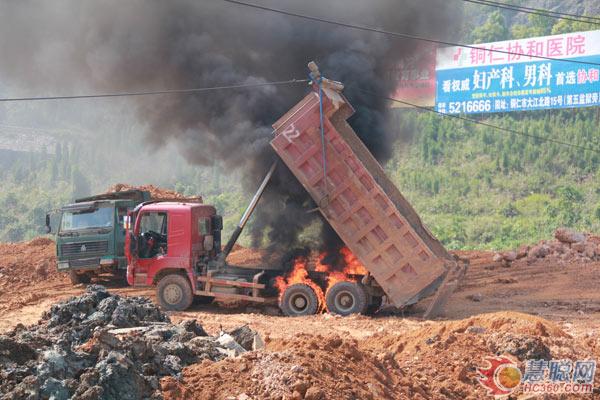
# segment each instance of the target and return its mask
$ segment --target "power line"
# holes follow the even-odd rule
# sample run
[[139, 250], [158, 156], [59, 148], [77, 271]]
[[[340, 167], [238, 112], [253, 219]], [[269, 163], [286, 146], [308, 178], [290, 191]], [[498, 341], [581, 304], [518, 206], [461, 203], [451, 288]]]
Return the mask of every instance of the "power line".
[[47, 100], [60, 100], [77, 99], [98, 98], [115, 97], [138, 96], [153, 95], [176, 94], [189, 94], [212, 91], [240, 89], [293, 84], [308, 82], [308, 79], [290, 79], [292, 80], [269, 82], [264, 82], [253, 84], [242, 84], [223, 86], [184, 89], [180, 89], [153, 91], [133, 92], [110, 93], [86, 95], [58, 96], [32, 97], [10, 98], [0, 98], [0, 102], [34, 101]]
[[455, 114], [447, 114], [428, 107], [422, 106], [402, 100], [386, 96], [381, 96], [375, 93], [354, 86], [354, 88], [362, 92], [376, 97], [380, 97], [385, 99], [391, 101], [406, 105], [422, 110], [435, 113], [442, 116], [453, 118], [481, 125], [498, 130], [547, 142], [549, 142], [582, 150], [589, 151], [600, 154], [600, 150], [595, 149], [571, 143], [548, 137], [536, 135], [496, 125]]
[[462, 0], [464, 1], [493, 7], [504, 8], [526, 13], [536, 14], [553, 18], [570, 20], [573, 21], [599, 25], [600, 23], [600, 18], [592, 16], [588, 16], [570, 13], [561, 12], [538, 8], [510, 4], [488, 0]]
[[508, 10], [541, 16], [548, 18], [561, 19], [575, 22], [579, 22], [594, 25], [600, 25], [600, 22], [591, 18], [588, 20], [581, 18], [587, 18], [589, 17], [575, 15], [575, 17], [568, 16], [554, 13], [550, 10], [538, 9], [531, 9], [519, 6], [497, 2], [482, 0], [463, 0], [463, 1], [475, 4], [498, 8]]
[[567, 62], [579, 64], [592, 65], [600, 66], [600, 63], [560, 58], [555, 58], [509, 51], [498, 49], [489, 49], [477, 46], [427, 38], [415, 35], [384, 30], [362, 25], [358, 25], [317, 17], [264, 6], [237, 0], [221, 0], [221, 1], [233, 4], [281, 14], [323, 23], [340, 26], [348, 28], [376, 33], [407, 39], [417, 40], [427, 42], [486, 51], [527, 57], [546, 60]]

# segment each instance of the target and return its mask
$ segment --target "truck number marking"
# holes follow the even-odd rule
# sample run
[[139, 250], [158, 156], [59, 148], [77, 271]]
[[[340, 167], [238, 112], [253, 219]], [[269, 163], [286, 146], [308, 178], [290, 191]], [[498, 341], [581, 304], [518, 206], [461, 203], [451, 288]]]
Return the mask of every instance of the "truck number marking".
[[294, 139], [300, 136], [300, 131], [296, 128], [294, 124], [292, 123], [282, 132], [283, 136], [287, 139], [289, 143], [292, 143], [292, 139]]

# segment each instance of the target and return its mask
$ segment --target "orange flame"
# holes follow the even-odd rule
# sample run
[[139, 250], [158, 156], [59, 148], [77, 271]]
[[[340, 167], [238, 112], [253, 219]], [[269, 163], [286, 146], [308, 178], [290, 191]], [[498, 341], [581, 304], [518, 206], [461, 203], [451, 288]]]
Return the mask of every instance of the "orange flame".
[[340, 252], [344, 258], [345, 264], [344, 273], [348, 274], [359, 275], [367, 275], [368, 272], [362, 263], [358, 259], [347, 247], [340, 248]]
[[279, 300], [281, 301], [284, 292], [287, 287], [294, 284], [301, 283], [305, 284], [311, 287], [316, 294], [319, 301], [319, 309], [323, 309], [325, 306], [325, 297], [321, 288], [309, 278], [307, 268], [308, 260], [304, 257], [297, 257], [294, 261], [294, 267], [285, 277], [281, 276], [276, 277], [274, 285], [279, 290]]
[[[325, 273], [327, 285], [325, 289], [325, 293], [335, 284], [342, 281], [347, 281], [356, 282], [358, 278], [354, 275], [365, 275], [368, 273], [365, 267], [347, 247], [343, 247], [340, 252], [344, 260], [344, 267], [341, 271], [333, 269], [332, 265], [322, 263], [328, 253], [324, 252], [320, 253], [315, 262], [315, 271]], [[294, 267], [285, 277], [281, 276], [276, 277], [274, 286], [278, 289], [280, 301], [286, 288], [291, 285], [298, 283], [303, 283], [308, 285], [314, 289], [317, 295], [322, 308], [325, 304], [325, 297], [323, 290], [314, 282], [308, 277], [308, 259], [305, 257], [299, 257], [294, 260]]]

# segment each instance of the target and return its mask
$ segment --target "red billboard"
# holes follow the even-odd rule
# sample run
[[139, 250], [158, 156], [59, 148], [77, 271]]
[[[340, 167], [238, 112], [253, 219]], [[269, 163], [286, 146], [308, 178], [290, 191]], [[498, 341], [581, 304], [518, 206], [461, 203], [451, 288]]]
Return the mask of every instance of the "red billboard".
[[[396, 88], [392, 96], [397, 99], [420, 106], [435, 106], [436, 82], [436, 76], [435, 72], [437, 44], [424, 43], [419, 45], [416, 51], [401, 60], [399, 64], [394, 67], [391, 72], [391, 76], [392, 82], [396, 83]], [[394, 102], [391, 107], [410, 107], [410, 105]]]

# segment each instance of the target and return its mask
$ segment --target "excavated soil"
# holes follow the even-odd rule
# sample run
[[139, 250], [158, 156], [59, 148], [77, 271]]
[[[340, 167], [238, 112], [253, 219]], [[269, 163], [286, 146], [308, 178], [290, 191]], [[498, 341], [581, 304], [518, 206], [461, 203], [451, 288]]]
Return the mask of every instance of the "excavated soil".
[[[518, 359], [521, 368], [523, 359], [546, 357], [556, 358], [583, 359], [599, 356], [597, 338], [574, 338], [556, 324], [540, 318], [513, 312], [498, 312], [456, 321], [428, 322], [390, 318], [373, 320], [366, 317], [354, 317], [347, 319], [316, 317], [316, 321], [304, 321], [307, 329], [293, 334], [284, 328], [285, 334], [277, 333], [266, 338], [267, 346], [265, 351], [248, 353], [237, 358], [214, 362], [205, 362], [187, 367], [181, 380], [167, 378], [162, 380], [162, 388], [167, 399], [285, 398], [290, 399], [480, 399], [486, 397], [486, 392], [477, 382], [476, 368], [483, 365], [483, 357], [498, 354], [509, 354]], [[345, 325], [365, 325], [359, 334], [341, 329], [338, 333], [319, 332], [308, 333], [319, 325]]]
[[[296, 318], [281, 317], [273, 307], [242, 304], [221, 304], [197, 305], [183, 312], [167, 313], [174, 323], [190, 319], [196, 319], [210, 336], [247, 324], [261, 335], [266, 345], [265, 349], [218, 361], [205, 361], [185, 367], [179, 377], [162, 378], [160, 387], [165, 398], [210, 399], [355, 399], [473, 399], [490, 398], [476, 380], [476, 368], [484, 365], [484, 357], [500, 354], [510, 354], [521, 366], [525, 358], [599, 359], [600, 355], [600, 293], [597, 289], [600, 278], [600, 263], [591, 258], [525, 257], [507, 263], [493, 252], [470, 251], [457, 253], [471, 262], [462, 285], [448, 302], [444, 318], [436, 321], [424, 321], [420, 318], [428, 303], [427, 299], [405, 312], [383, 311], [373, 316], [340, 317], [327, 314]], [[85, 291], [84, 287], [72, 287], [65, 277], [54, 272], [55, 265], [48, 261], [46, 279], [35, 272], [36, 263], [51, 259], [54, 244], [38, 240], [27, 243], [0, 245], [7, 256], [0, 264], [0, 332], [10, 330], [19, 323], [32, 324], [54, 303]], [[126, 296], [147, 296], [154, 300], [153, 289], [130, 288], [103, 278], [110, 292]], [[261, 258], [260, 252], [239, 248], [234, 253], [242, 262]], [[600, 381], [597, 373], [596, 388]]]
[[56, 285], [65, 281], [65, 275], [57, 273], [54, 240], [40, 237], [27, 242], [17, 243], [0, 243], [0, 283], [0, 316], [10, 310], [19, 310], [29, 304], [35, 304], [45, 297], [43, 290], [38, 290], [37, 286]]
[[177, 200], [195, 202], [202, 202], [202, 197], [198, 195], [199, 196], [193, 196], [187, 197], [180, 193], [173, 190], [166, 189], [157, 187], [153, 185], [146, 185], [136, 186], [122, 183], [118, 183], [110, 187], [107, 192], [110, 193], [115, 192], [119, 192], [131, 190], [141, 190], [150, 192], [152, 199], [157, 200]]

